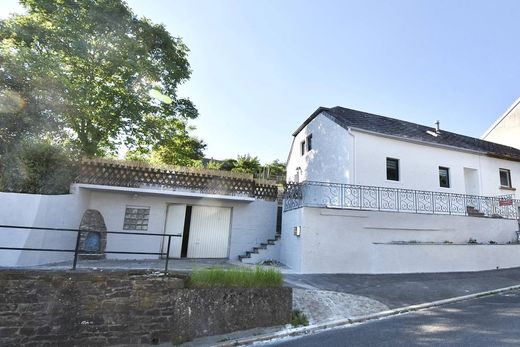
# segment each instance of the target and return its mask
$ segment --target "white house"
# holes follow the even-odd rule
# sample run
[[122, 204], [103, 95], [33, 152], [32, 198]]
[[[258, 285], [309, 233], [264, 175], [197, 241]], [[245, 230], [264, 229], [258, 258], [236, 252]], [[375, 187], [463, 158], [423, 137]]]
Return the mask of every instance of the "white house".
[[481, 138], [484, 140], [490, 141], [520, 149], [520, 97], [509, 108], [484, 134]]
[[[281, 261], [299, 272], [346, 272], [359, 273], [469, 271], [501, 267], [520, 266], [520, 247], [507, 245], [516, 239], [518, 208], [516, 185], [520, 183], [520, 150], [510, 147], [450, 132], [438, 127], [430, 127], [341, 107], [330, 108], [320, 107], [293, 133], [293, 141], [287, 163], [287, 181], [291, 183], [286, 195], [283, 219]], [[487, 245], [467, 245], [470, 238]]]

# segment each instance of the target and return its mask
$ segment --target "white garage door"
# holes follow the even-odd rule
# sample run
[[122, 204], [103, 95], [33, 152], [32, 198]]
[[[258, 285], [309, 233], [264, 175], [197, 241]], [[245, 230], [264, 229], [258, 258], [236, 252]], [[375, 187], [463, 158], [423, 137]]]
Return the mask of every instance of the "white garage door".
[[[166, 221], [165, 232], [166, 235], [170, 234], [173, 235], [183, 235], [185, 219], [186, 209], [187, 206], [184, 204], [176, 204], [168, 206]], [[171, 237], [170, 253], [169, 256], [171, 258], [180, 258], [183, 239], [182, 237]], [[162, 249], [162, 253], [166, 253], [168, 244], [168, 237], [164, 237]]]
[[228, 258], [228, 253], [230, 226], [231, 208], [200, 206], [193, 206], [192, 208], [187, 257], [192, 258]]

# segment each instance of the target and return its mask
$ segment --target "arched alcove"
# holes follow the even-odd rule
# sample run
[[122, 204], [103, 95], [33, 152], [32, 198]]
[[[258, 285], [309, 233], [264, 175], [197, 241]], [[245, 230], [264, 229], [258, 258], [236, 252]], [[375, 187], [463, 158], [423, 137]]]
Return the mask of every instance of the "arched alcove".
[[80, 257], [84, 259], [101, 259], [105, 257], [106, 239], [106, 231], [107, 231], [103, 216], [98, 210], [89, 209], [84, 212], [79, 228], [81, 231], [79, 247], [80, 252]]

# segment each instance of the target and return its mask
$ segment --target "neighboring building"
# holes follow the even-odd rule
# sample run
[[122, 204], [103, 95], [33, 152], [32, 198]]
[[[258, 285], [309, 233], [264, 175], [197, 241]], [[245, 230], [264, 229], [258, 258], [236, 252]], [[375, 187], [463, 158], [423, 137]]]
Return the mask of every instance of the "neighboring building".
[[484, 134], [481, 138], [484, 140], [490, 141], [520, 149], [520, 97], [511, 106]]
[[439, 127], [430, 127], [340, 107], [326, 108], [321, 106], [295, 131], [287, 166], [288, 189], [285, 195], [280, 256], [280, 261], [300, 273], [396, 273], [419, 272], [474, 271], [520, 266], [520, 246], [517, 242], [518, 219], [520, 202], [516, 188], [520, 183], [520, 149], [449, 132]]

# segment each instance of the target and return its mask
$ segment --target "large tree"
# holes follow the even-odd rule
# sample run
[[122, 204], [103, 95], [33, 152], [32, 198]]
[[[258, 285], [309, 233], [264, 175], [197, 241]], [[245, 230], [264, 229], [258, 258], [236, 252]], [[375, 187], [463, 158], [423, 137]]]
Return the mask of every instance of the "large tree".
[[[124, 2], [117, 0], [21, 0], [28, 13], [14, 16], [0, 23], [0, 113], [5, 124], [24, 115], [18, 126], [30, 132], [31, 124], [49, 124], [55, 125], [87, 155], [101, 155], [115, 152], [120, 144], [143, 152], [155, 150], [171, 153], [181, 143], [183, 149], [196, 148], [201, 152], [205, 145], [198, 140], [190, 137], [187, 121], [198, 116], [196, 108], [188, 99], [177, 97], [177, 87], [190, 78], [190, 68], [187, 58], [188, 49], [180, 39], [171, 36], [163, 26], [135, 16]], [[0, 145], [20, 132], [16, 127], [0, 132]], [[21, 98], [24, 104], [17, 108], [16, 101], [4, 102], [9, 99]]]

